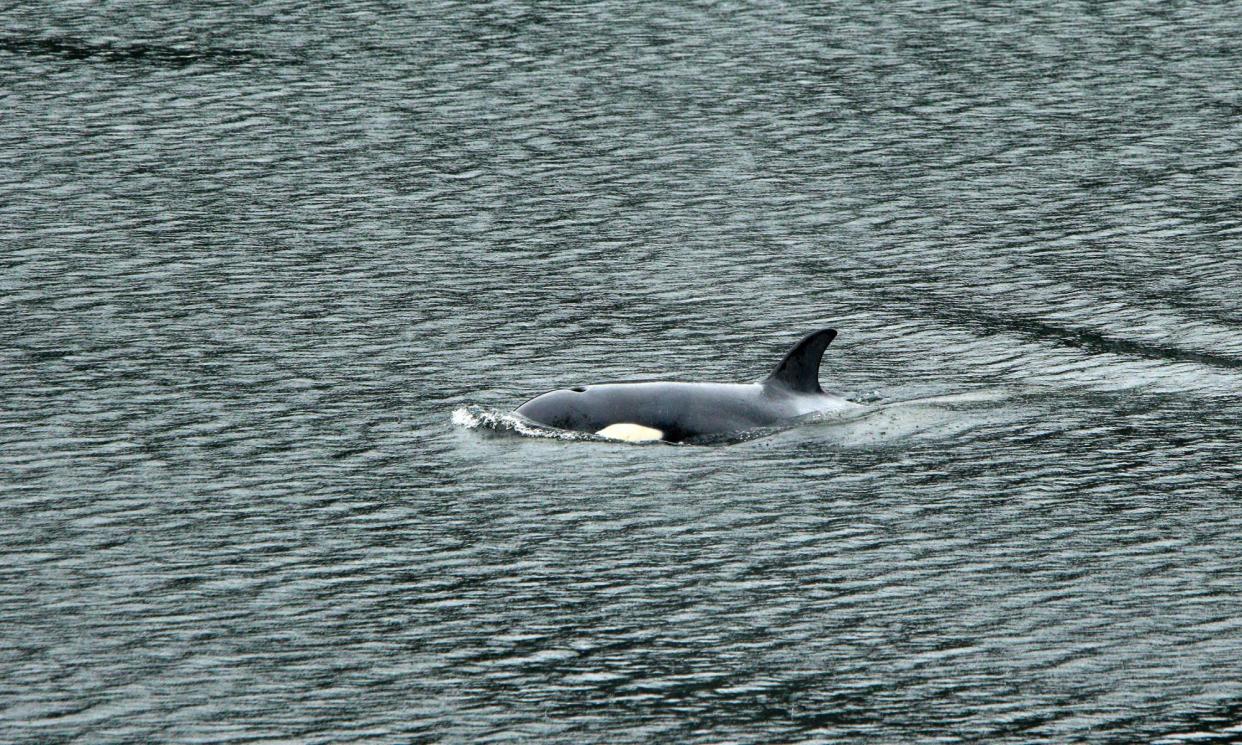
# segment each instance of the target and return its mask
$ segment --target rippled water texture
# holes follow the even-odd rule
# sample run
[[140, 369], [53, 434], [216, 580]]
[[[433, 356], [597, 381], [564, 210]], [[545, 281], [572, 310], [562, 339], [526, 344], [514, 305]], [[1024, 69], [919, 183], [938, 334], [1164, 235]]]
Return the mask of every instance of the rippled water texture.
[[[906, 743], [1225, 742], [1242, 732], [1242, 435], [1242, 18], [1232, 4], [1054, 3], [1001, 6], [948, 3], [637, 4], [304, 4], [262, 1], [232, 9], [173, 3], [4, 3], [0, 16], [0, 742], [207, 742]], [[638, 446], [522, 435], [504, 415], [548, 388], [624, 379], [757, 380], [801, 334], [828, 324], [842, 331], [825, 359], [824, 385], [873, 407], [859, 419], [815, 422], [725, 447]]]

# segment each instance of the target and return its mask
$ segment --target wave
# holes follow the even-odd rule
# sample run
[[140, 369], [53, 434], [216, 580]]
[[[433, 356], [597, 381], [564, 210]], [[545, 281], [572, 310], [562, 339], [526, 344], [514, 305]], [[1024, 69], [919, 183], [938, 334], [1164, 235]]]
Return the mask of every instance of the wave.
[[73, 36], [9, 35], [0, 35], [0, 51], [27, 57], [48, 57], [74, 61], [92, 61], [108, 63], [141, 63], [169, 67], [185, 67], [196, 64], [234, 65], [272, 60], [271, 56], [252, 50], [209, 46], [157, 44], [138, 42], [93, 41]]
[[546, 427], [539, 425], [511, 412], [500, 412], [477, 405], [468, 405], [454, 410], [450, 419], [454, 425], [483, 433], [503, 436], [508, 435], [572, 441], [583, 440], [601, 440], [605, 439], [592, 435]]

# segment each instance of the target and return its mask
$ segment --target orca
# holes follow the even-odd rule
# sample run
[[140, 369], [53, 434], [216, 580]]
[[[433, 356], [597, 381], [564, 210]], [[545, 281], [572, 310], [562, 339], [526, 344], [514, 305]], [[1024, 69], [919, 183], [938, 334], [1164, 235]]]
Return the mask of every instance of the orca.
[[745, 384], [682, 382], [626, 382], [589, 385], [551, 391], [527, 401], [515, 411], [520, 417], [546, 427], [596, 435], [613, 440], [681, 442], [710, 439], [781, 425], [812, 413], [865, 408], [823, 390], [819, 382], [819, 368], [824, 351], [837, 335], [835, 329], [822, 329], [809, 334], [792, 347], [770, 374], [760, 382]]

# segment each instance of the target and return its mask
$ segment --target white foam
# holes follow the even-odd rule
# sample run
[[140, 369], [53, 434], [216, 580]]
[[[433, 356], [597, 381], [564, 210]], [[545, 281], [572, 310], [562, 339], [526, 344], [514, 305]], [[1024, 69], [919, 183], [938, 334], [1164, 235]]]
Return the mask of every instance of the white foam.
[[450, 418], [454, 425], [473, 430], [482, 430], [499, 433], [511, 433], [524, 436], [549, 439], [576, 440], [588, 439], [589, 435], [552, 428], [543, 427], [511, 412], [499, 412], [476, 405], [472, 405], [455, 409]]

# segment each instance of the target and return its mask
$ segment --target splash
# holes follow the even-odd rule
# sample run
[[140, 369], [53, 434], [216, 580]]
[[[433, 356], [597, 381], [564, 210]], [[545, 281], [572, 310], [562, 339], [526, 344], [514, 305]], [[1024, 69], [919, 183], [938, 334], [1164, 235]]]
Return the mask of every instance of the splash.
[[483, 433], [503, 436], [510, 435], [563, 440], [580, 440], [599, 439], [589, 435], [541, 426], [511, 412], [500, 412], [477, 405], [468, 405], [454, 410], [451, 417], [452, 423], [456, 426]]

